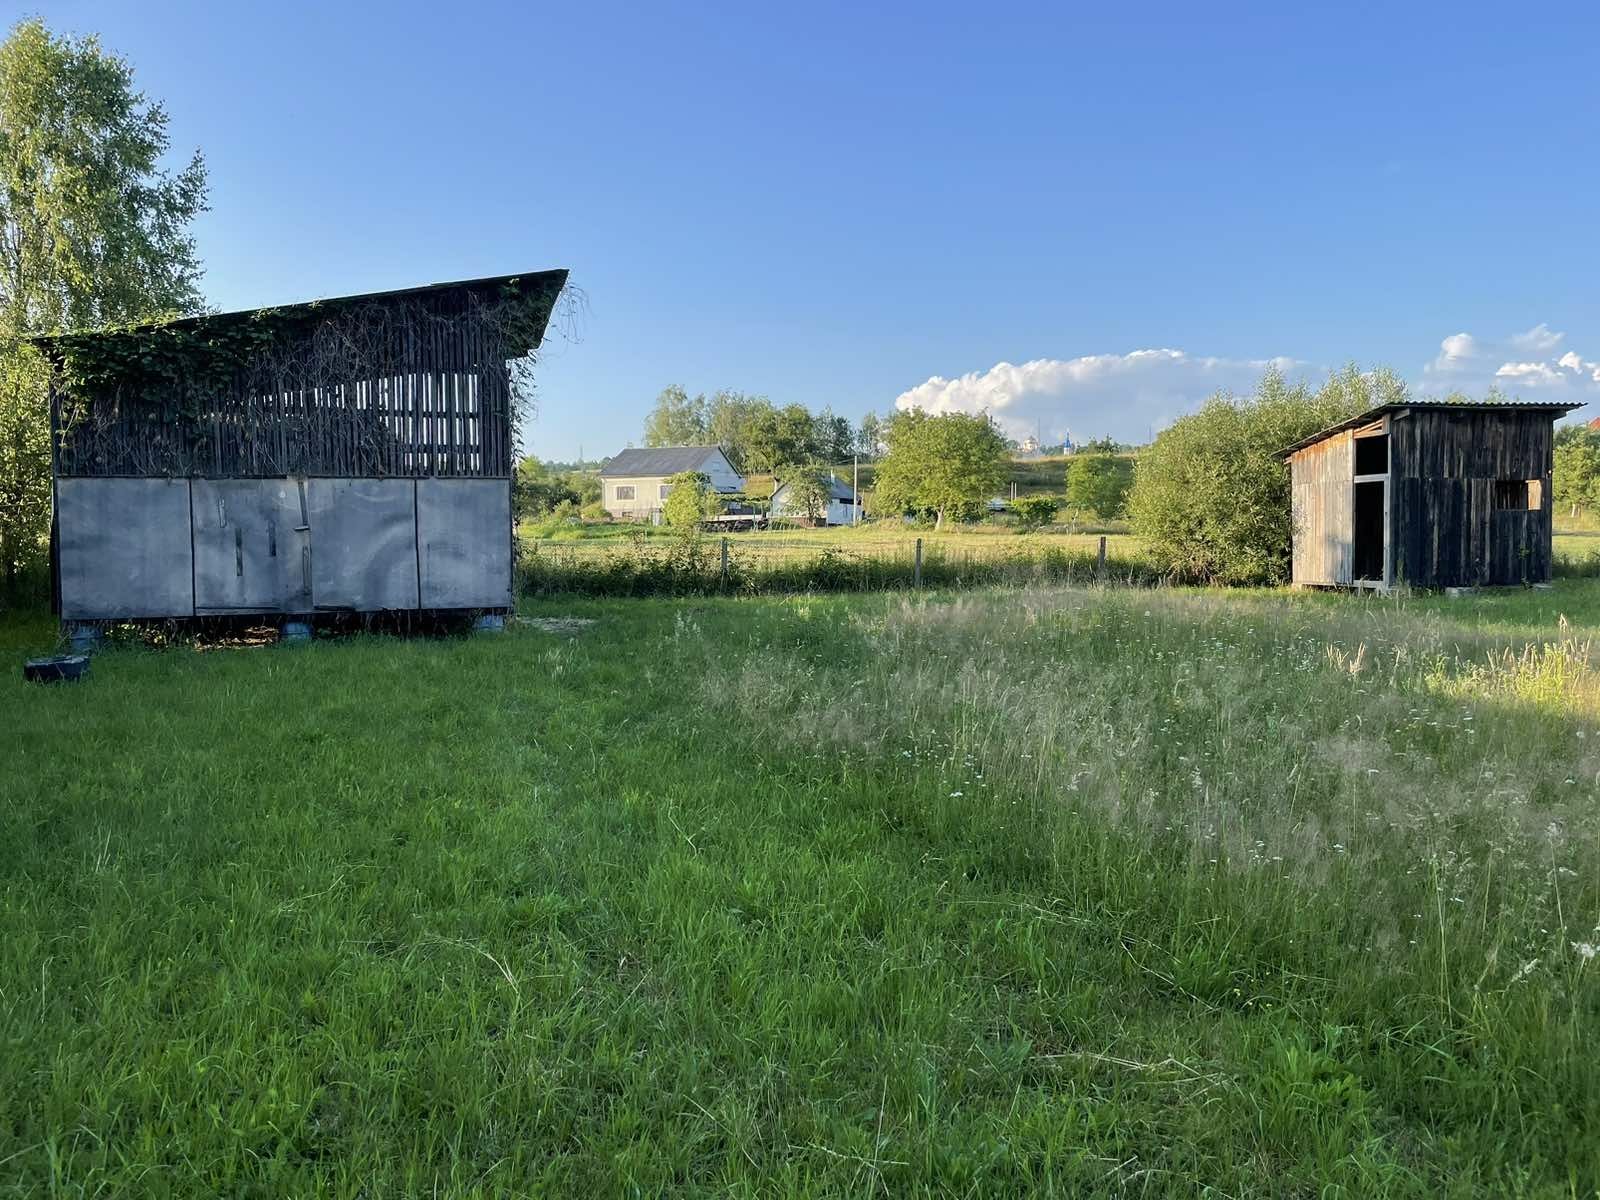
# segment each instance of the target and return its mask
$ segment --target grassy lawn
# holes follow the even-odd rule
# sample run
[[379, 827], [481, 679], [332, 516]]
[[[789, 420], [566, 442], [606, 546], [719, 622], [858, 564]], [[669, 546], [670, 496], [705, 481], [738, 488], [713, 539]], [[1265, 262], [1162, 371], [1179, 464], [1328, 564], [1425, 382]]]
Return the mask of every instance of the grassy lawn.
[[[0, 716], [13, 749], [0, 800], [0, 1195], [949, 1194], [1592, 1197], [1599, 1182], [1600, 862], [1600, 582], [1565, 581], [1552, 591], [1400, 600], [1278, 593], [1033, 589], [941, 595], [545, 602], [503, 637], [404, 640], [372, 636], [253, 650], [109, 649], [76, 689], [0, 682]], [[47, 620], [7, 618], [0, 639], [12, 658], [51, 639]]]

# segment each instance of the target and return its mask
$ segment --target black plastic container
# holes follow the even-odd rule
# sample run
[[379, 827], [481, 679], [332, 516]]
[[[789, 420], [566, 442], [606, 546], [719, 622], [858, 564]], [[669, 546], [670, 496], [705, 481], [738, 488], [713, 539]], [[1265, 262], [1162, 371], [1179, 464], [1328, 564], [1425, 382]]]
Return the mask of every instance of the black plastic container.
[[23, 670], [25, 680], [40, 683], [74, 682], [84, 677], [89, 670], [90, 660], [87, 655], [66, 655], [27, 660]]

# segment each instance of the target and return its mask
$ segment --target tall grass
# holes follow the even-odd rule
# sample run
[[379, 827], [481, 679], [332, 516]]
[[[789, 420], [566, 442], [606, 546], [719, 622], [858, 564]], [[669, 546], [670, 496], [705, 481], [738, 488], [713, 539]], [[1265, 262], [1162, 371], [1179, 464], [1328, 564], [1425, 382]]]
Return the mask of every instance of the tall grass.
[[15, 749], [0, 801], [0, 1195], [717, 1195], [1580, 1196], [1597, 1188], [1600, 1068], [1591, 1043], [1600, 1005], [1600, 703], [1590, 642], [1600, 590], [1580, 584], [1458, 602], [1035, 586], [996, 591], [537, 603], [501, 638], [354, 638], [240, 652], [110, 650], [83, 687], [48, 690], [0, 680], [0, 717]]
[[[725, 570], [721, 538], [681, 537], [636, 537], [625, 543], [612, 543], [600, 554], [542, 541], [523, 542], [517, 568], [518, 592], [526, 597], [579, 596], [688, 596], [814, 592], [864, 592], [912, 588], [919, 578], [914, 538], [863, 549], [844, 541], [772, 554], [774, 543], [729, 539]], [[1096, 551], [1068, 548], [1041, 540], [1017, 539], [986, 548], [982, 553], [950, 547], [931, 539], [923, 547], [920, 575], [921, 586], [953, 588], [1051, 583], [1085, 583], [1101, 579], [1137, 584], [1157, 583], [1156, 573], [1137, 557], [1109, 554], [1102, 573]]]

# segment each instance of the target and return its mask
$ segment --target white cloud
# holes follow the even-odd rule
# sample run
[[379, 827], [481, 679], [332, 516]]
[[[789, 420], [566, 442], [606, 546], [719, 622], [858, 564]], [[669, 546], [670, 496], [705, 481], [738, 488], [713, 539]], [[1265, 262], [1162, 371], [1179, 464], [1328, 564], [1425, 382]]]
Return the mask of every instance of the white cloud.
[[1584, 360], [1574, 352], [1568, 351], [1557, 360], [1557, 365], [1579, 375], [1587, 374], [1592, 382], [1600, 383], [1600, 363]]
[[1047, 444], [1069, 435], [1076, 440], [1100, 435], [1138, 442], [1219, 390], [1249, 391], [1269, 367], [1287, 371], [1301, 365], [1291, 358], [1239, 359], [1194, 356], [1178, 349], [1144, 349], [1125, 354], [1095, 354], [1067, 360], [1043, 358], [1019, 364], [999, 363], [987, 370], [952, 378], [935, 376], [901, 394], [894, 402], [898, 409], [920, 408], [929, 412], [989, 412], [1006, 435], [1019, 439], [1038, 432]]
[[1513, 335], [1510, 339], [1511, 344], [1518, 349], [1539, 352], [1546, 352], [1554, 349], [1564, 339], [1565, 333], [1550, 330], [1546, 323], [1542, 322], [1525, 332]]
[[1465, 369], [1478, 354], [1476, 341], [1469, 333], [1463, 332], [1445, 337], [1440, 344], [1440, 352], [1429, 366], [1425, 368], [1425, 372], [1449, 373]]
[[[1008, 436], [1021, 439], [1036, 433], [1046, 442], [1102, 436], [1140, 442], [1221, 390], [1247, 395], [1270, 367], [1318, 384], [1327, 370], [1290, 357], [1234, 358], [1195, 355], [1180, 349], [1152, 348], [1121, 354], [1094, 354], [1068, 359], [1042, 357], [1018, 364], [1003, 362], [953, 378], [934, 376], [900, 394], [894, 402], [896, 409], [920, 408], [930, 412], [989, 413]], [[1571, 350], [1553, 356], [1566, 337], [1543, 322], [1524, 332], [1489, 338], [1463, 331], [1441, 339], [1436, 356], [1411, 378], [1413, 394], [1421, 397], [1455, 391], [1481, 397], [1493, 387], [1539, 394], [1540, 399], [1600, 400], [1600, 365]]]
[[1544, 362], [1506, 362], [1495, 371], [1496, 379], [1506, 379], [1531, 386], [1539, 386], [1551, 384], [1561, 384], [1567, 382], [1567, 377]]
[[1494, 386], [1516, 393], [1516, 389], [1538, 390], [1544, 398], [1581, 400], [1600, 383], [1600, 366], [1569, 350], [1554, 358], [1554, 353], [1567, 336], [1542, 321], [1526, 331], [1497, 338], [1486, 338], [1462, 332], [1442, 340], [1439, 354], [1422, 369], [1421, 394], [1435, 394], [1443, 388], [1478, 396]]

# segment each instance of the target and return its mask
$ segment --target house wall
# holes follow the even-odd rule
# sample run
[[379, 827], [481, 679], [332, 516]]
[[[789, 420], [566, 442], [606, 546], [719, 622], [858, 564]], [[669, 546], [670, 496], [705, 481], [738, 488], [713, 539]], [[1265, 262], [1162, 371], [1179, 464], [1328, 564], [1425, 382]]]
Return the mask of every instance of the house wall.
[[[640, 476], [603, 480], [602, 504], [613, 518], [621, 520], [645, 520], [664, 506], [665, 500], [660, 494], [660, 489], [668, 483], [669, 476]], [[634, 488], [634, 498], [630, 500], [618, 499], [617, 490], [620, 486]]]
[[[1461, 411], [1415, 409], [1391, 421], [1392, 500], [1396, 580], [1422, 587], [1506, 585], [1549, 581], [1552, 563], [1551, 473], [1553, 453], [1553, 422], [1549, 413]], [[1521, 480], [1530, 484], [1530, 507], [1507, 510], [1496, 507], [1496, 482]]]
[[1293, 525], [1292, 579], [1296, 584], [1335, 585], [1352, 583], [1354, 438], [1351, 431], [1344, 431], [1297, 452], [1290, 460]]
[[741, 492], [744, 488], [744, 480], [734, 469], [723, 453], [717, 452], [710, 455], [699, 469], [709, 477], [712, 488], [720, 493]]

